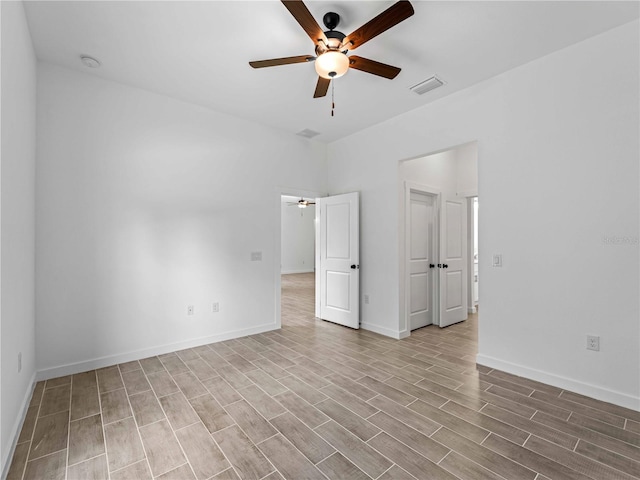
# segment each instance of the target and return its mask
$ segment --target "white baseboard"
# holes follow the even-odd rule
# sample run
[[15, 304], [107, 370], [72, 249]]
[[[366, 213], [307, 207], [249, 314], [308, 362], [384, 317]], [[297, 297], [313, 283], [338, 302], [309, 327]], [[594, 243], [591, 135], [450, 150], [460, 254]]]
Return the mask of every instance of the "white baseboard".
[[7, 478], [17, 443], [27, 412], [36, 382], [36, 372], [34, 372], [31, 378], [30, 385], [26, 392], [22, 402], [22, 406], [19, 413], [16, 418], [10, 434], [11, 441], [11, 445], [6, 454], [2, 459], [2, 474], [0, 478], [5, 479]]
[[478, 312], [477, 311], [475, 307], [469, 307], [468, 309], [468, 313], [470, 314], [474, 314]]
[[39, 370], [36, 374], [37, 381], [49, 379], [72, 374], [80, 373], [131, 361], [168, 353], [175, 351], [199, 346], [231, 339], [270, 331], [278, 328], [275, 323], [269, 323], [250, 328], [223, 333], [211, 336], [197, 338], [185, 341], [124, 353], [112, 355], [55, 367]]
[[282, 270], [281, 273], [282, 275], [289, 274], [309, 273], [313, 273], [315, 271], [312, 267], [311, 269], [300, 269], [286, 270]]
[[480, 354], [476, 356], [476, 363], [484, 366], [504, 371], [515, 375], [524, 377], [573, 392], [588, 396], [602, 401], [638, 411], [640, 411], [640, 398], [627, 394], [558, 375], [498, 359], [484, 355]]
[[376, 333], [396, 339], [401, 339], [408, 335], [403, 335], [404, 332], [402, 332], [373, 324], [364, 322], [360, 324], [360, 328]]
[[411, 335], [411, 331], [410, 330], [406, 330], [404, 331], [398, 332], [399, 334], [398, 339], [401, 339], [409, 337]]

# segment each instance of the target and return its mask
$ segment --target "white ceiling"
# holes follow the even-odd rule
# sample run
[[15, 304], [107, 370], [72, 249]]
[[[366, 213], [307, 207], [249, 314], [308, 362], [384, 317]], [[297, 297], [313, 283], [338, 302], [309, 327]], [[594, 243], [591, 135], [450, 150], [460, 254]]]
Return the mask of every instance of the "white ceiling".
[[[412, 1], [416, 14], [353, 52], [358, 55], [401, 67], [402, 71], [394, 81], [353, 70], [335, 81], [335, 117], [330, 116], [331, 97], [312, 99], [317, 77], [312, 64], [298, 64], [253, 70], [247, 61], [313, 53], [313, 44], [291, 15], [279, 1], [235, 1], [118, 1], [24, 2], [37, 57], [42, 60], [180, 99], [295, 133], [306, 128], [322, 133], [315, 139], [330, 142], [420, 106], [552, 52], [638, 18], [639, 2], [587, 1], [550, 2]], [[337, 11], [343, 18], [338, 30], [349, 33], [391, 5], [392, 1], [307, 1], [307, 6], [320, 25], [326, 11]], [[420, 97], [408, 88], [437, 73], [448, 84]], [[94, 70], [83, 66], [78, 58], [82, 53], [94, 56], [102, 62], [102, 67]]]

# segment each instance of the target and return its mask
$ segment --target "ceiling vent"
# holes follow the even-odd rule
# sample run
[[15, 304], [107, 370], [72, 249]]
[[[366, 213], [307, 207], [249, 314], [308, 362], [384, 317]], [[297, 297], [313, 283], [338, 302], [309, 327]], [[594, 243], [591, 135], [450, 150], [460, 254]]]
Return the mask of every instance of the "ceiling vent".
[[444, 85], [444, 82], [435, 75], [428, 79], [410, 88], [414, 93], [421, 95]]
[[318, 135], [320, 135], [320, 133], [309, 129], [305, 129], [295, 134], [306, 138], [312, 138]]

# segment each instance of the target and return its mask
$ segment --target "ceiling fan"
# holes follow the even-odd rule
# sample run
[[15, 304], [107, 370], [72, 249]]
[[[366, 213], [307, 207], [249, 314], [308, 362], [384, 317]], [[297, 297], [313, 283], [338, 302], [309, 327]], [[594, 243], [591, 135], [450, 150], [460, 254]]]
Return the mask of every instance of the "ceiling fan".
[[316, 70], [319, 76], [314, 94], [314, 98], [326, 96], [331, 80], [342, 76], [351, 68], [393, 80], [402, 69], [355, 55], [347, 56], [348, 52], [358, 47], [413, 15], [414, 10], [410, 2], [406, 0], [399, 1], [377, 16], [347, 36], [335, 29], [340, 21], [340, 16], [334, 12], [329, 12], [323, 16], [323, 22], [328, 30], [323, 31], [311, 14], [302, 0], [280, 0], [315, 44], [315, 55], [304, 55], [249, 62], [250, 66], [254, 68], [259, 68], [315, 61]]
[[296, 205], [300, 208], [305, 208], [310, 205], [315, 205], [315, 202], [312, 202], [303, 198], [299, 198], [301, 199], [296, 202], [288, 202], [289, 207], [290, 206], [294, 206]]

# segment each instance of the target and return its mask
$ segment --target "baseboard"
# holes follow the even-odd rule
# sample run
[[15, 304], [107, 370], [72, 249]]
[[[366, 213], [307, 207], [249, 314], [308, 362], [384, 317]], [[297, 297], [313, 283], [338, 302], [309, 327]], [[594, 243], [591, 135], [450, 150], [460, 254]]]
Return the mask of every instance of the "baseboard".
[[470, 314], [474, 314], [478, 312], [477, 311], [475, 307], [469, 307], [468, 309], [468, 313]]
[[377, 325], [364, 322], [360, 324], [360, 328], [389, 337], [396, 339], [401, 339], [408, 335], [401, 335], [405, 332], [402, 332]]
[[211, 336], [197, 338], [189, 340], [125, 353], [102, 357], [85, 361], [40, 370], [35, 374], [38, 381], [87, 371], [110, 366], [131, 361], [168, 353], [175, 351], [246, 336], [265, 332], [277, 329], [275, 322], [245, 329], [233, 331]]
[[10, 433], [11, 445], [6, 455], [2, 459], [2, 475], [0, 478], [5, 479], [7, 478], [17, 443], [28, 409], [35, 386], [36, 380], [36, 372], [34, 372], [31, 378], [30, 385], [26, 392], [22, 402], [22, 406], [20, 412], [15, 421]]
[[398, 332], [399, 334], [398, 339], [401, 339], [409, 337], [411, 335], [411, 331], [410, 330], [406, 330], [404, 331]]
[[313, 268], [311, 269], [300, 269], [286, 270], [282, 270], [281, 273], [282, 275], [289, 274], [309, 273], [314, 273], [315, 270]]
[[640, 411], [640, 398], [580, 381], [524, 366], [505, 361], [484, 355], [480, 354], [476, 356], [476, 363], [484, 366], [504, 371], [515, 375], [524, 377], [573, 392], [591, 397], [606, 402], [634, 410]]

